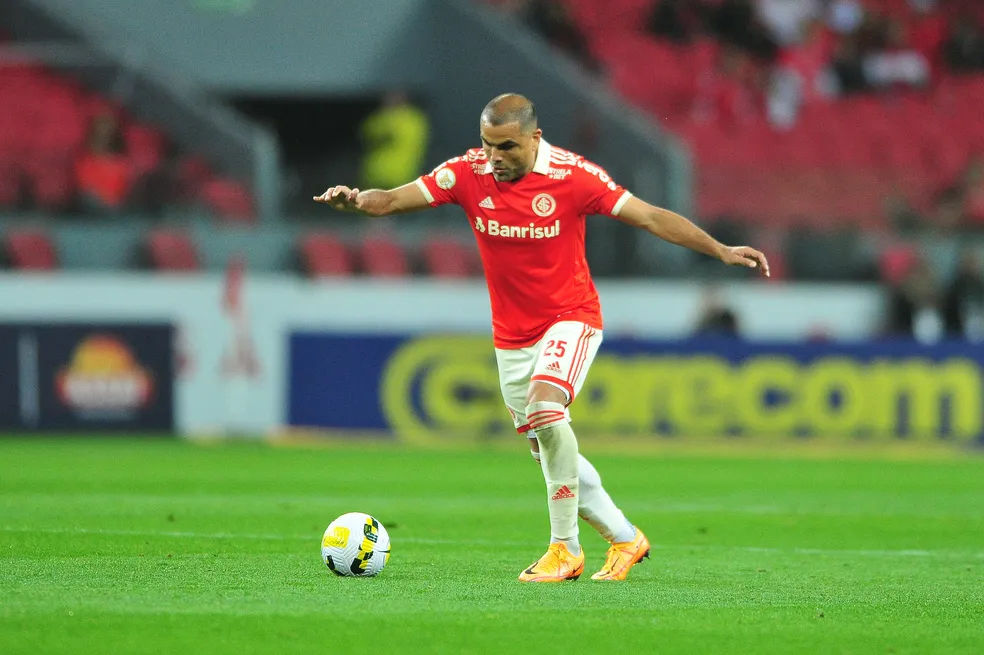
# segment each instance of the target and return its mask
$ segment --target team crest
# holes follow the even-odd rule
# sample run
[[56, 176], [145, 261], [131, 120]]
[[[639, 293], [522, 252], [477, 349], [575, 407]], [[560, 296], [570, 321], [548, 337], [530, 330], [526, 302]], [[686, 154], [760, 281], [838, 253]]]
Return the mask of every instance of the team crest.
[[541, 193], [534, 197], [532, 204], [533, 211], [540, 217], [547, 217], [553, 214], [556, 209], [556, 202], [552, 196], [545, 193]]
[[456, 183], [456, 177], [453, 171], [447, 168], [444, 168], [437, 172], [435, 178], [438, 187], [445, 190], [451, 189]]

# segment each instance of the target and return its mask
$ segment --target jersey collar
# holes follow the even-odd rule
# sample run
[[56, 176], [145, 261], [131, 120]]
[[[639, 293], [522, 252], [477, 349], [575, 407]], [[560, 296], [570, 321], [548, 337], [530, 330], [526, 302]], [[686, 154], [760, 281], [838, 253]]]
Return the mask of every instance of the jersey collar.
[[540, 175], [549, 175], [549, 170], [551, 145], [541, 137], [535, 162], [531, 172], [542, 174]]
[[[544, 175], [549, 175], [550, 155], [552, 146], [541, 137], [537, 153], [532, 172]], [[492, 174], [492, 166], [491, 162], [487, 162], [483, 174]]]

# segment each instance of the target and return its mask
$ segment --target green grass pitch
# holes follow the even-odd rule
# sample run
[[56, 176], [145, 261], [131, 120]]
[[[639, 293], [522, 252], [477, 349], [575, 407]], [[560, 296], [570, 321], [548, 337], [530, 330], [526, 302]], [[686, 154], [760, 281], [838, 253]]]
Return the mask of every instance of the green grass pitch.
[[[280, 448], [243, 442], [202, 445], [176, 440], [4, 438], [0, 440], [0, 653], [456, 653], [984, 653], [984, 460], [979, 456], [906, 460], [689, 454], [607, 455], [596, 446], [590, 454], [616, 501], [653, 541], [652, 559], [635, 568], [626, 583], [595, 583], [588, 578], [603, 562], [605, 543], [584, 523], [580, 531], [587, 556], [587, 572], [578, 582], [541, 586], [520, 584], [515, 576], [545, 550], [548, 534], [542, 476], [521, 442], [512, 450], [412, 450], [396, 445]], [[320, 561], [320, 536], [331, 519], [347, 511], [365, 511], [378, 517], [391, 533], [394, 555], [377, 579], [335, 578]]]

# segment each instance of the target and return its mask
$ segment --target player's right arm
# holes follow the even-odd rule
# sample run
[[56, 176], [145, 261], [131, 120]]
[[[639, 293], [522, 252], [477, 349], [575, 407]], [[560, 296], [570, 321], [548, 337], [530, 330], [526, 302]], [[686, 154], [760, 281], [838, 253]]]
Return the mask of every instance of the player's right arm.
[[374, 189], [363, 191], [345, 186], [333, 186], [321, 195], [313, 198], [315, 202], [326, 204], [336, 210], [357, 212], [369, 216], [376, 217], [418, 211], [429, 207], [430, 203], [417, 184], [414, 182], [389, 190]]
[[375, 189], [364, 191], [344, 186], [331, 187], [323, 195], [314, 197], [314, 201], [326, 204], [337, 210], [358, 212], [370, 216], [385, 216], [416, 211], [445, 204], [458, 202], [458, 198], [456, 185], [459, 179], [463, 179], [472, 165], [478, 164], [477, 151], [470, 151], [465, 156], [455, 157], [443, 163], [428, 174], [419, 177], [415, 181], [390, 190], [381, 190]]

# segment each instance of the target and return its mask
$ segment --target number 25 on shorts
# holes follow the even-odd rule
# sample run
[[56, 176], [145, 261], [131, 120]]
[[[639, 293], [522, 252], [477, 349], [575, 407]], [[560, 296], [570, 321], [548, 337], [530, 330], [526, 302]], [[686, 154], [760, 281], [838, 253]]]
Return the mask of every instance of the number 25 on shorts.
[[543, 356], [563, 357], [565, 355], [567, 342], [562, 340], [548, 340], [543, 351]]

